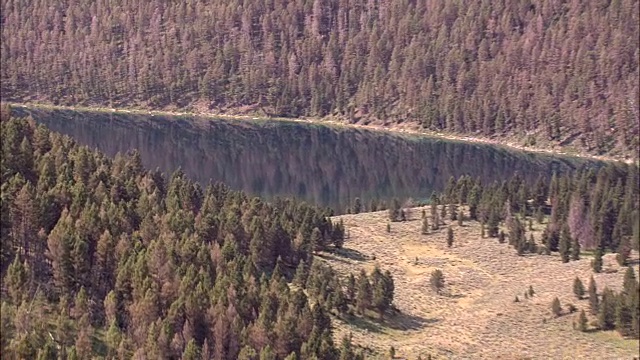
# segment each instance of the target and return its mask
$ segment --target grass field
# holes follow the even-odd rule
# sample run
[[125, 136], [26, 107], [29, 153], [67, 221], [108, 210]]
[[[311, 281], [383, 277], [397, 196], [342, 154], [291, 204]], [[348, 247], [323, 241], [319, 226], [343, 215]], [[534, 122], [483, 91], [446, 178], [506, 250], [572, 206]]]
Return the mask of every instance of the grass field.
[[[481, 238], [480, 223], [467, 221], [461, 228], [455, 221], [445, 221], [453, 227], [455, 237], [453, 247], [446, 246], [446, 227], [426, 235], [421, 234], [420, 208], [413, 210], [408, 222], [391, 223], [391, 232], [387, 234], [387, 211], [341, 216], [349, 233], [343, 251], [321, 257], [342, 274], [356, 273], [362, 268], [370, 271], [376, 264], [392, 272], [395, 282], [395, 305], [400, 310], [399, 314], [389, 316], [382, 322], [373, 317], [334, 321], [337, 339], [350, 332], [356, 344], [384, 357], [392, 345], [396, 350], [396, 358], [416, 359], [420, 354], [424, 360], [429, 353], [436, 359], [631, 359], [640, 352], [638, 340], [622, 339], [617, 333], [594, 331], [583, 333], [572, 329], [572, 323], [579, 313], [569, 314], [566, 306], [571, 303], [579, 309], [588, 309], [588, 299], [578, 300], [573, 294], [573, 279], [579, 275], [586, 288], [592, 274], [589, 255], [563, 265], [558, 254], [518, 256], [513, 248], [492, 238]], [[618, 266], [613, 253], [604, 257], [604, 272], [594, 275], [600, 293], [606, 286], [618, 291], [621, 287], [625, 269]], [[435, 269], [442, 269], [446, 282], [444, 293], [438, 296], [429, 286], [429, 274]], [[556, 295], [560, 299], [565, 315], [555, 319], [551, 312], [550, 305]], [[544, 226], [534, 222], [533, 234], [538, 244]], [[531, 285], [536, 294], [526, 300], [523, 294]], [[633, 252], [635, 270], [638, 274], [638, 254]], [[521, 302], [513, 302], [517, 295]], [[589, 322], [596, 319], [589, 314]]]

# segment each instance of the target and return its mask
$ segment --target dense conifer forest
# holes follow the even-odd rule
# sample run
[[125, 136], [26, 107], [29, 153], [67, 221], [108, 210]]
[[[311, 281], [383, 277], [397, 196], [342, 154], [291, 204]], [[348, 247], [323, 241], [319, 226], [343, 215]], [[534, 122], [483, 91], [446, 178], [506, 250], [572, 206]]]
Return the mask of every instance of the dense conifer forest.
[[71, 138], [53, 132], [29, 119], [11, 117], [5, 106], [0, 116], [2, 148], [0, 167], [1, 187], [1, 260], [2, 292], [0, 340], [3, 359], [86, 359], [99, 355], [106, 358], [233, 359], [355, 359], [363, 357], [347, 338], [336, 344], [332, 334], [332, 316], [346, 317], [377, 312], [381, 318], [392, 309], [394, 286], [390, 273], [378, 268], [358, 276], [358, 288], [349, 287], [349, 279], [340, 279], [330, 267], [314, 259], [315, 252], [343, 246], [345, 227], [328, 219], [329, 211], [288, 199], [277, 199], [268, 203], [217, 183], [202, 188], [178, 170], [167, 178], [162, 172], [143, 169], [138, 152], [115, 156], [114, 160], [76, 144]]
[[631, 155], [638, 146], [640, 107], [639, 79], [640, 3], [634, 0], [560, 1], [493, 1], [361, 0], [301, 1], [259, 0], [166, 2], [162, 1], [94, 1], [80, 0], [24, 2], [9, 0], [0, 3], [1, 45], [0, 75], [3, 97], [15, 101], [43, 101], [58, 104], [198, 110], [219, 112], [240, 111], [292, 117], [335, 115], [350, 121], [420, 122], [427, 129], [485, 136], [528, 135], [531, 144], [546, 142], [575, 146], [594, 154], [616, 152]]

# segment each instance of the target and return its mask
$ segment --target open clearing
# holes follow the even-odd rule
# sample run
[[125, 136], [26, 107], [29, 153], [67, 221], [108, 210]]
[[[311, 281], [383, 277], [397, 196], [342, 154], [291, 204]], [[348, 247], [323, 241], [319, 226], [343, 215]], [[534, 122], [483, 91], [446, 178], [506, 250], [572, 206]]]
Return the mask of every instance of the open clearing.
[[[382, 323], [374, 318], [358, 318], [347, 323], [339, 319], [334, 320], [337, 341], [350, 332], [356, 344], [383, 356], [392, 345], [396, 350], [396, 358], [416, 359], [431, 354], [434, 358], [467, 359], [632, 359], [639, 354], [639, 341], [623, 339], [615, 332], [579, 332], [571, 327], [578, 313], [569, 314], [566, 307], [570, 303], [588, 312], [588, 299], [578, 300], [573, 294], [573, 279], [579, 275], [586, 288], [592, 274], [596, 281], [599, 293], [607, 286], [619, 292], [625, 269], [617, 265], [614, 254], [605, 255], [602, 274], [593, 274], [589, 256], [563, 265], [558, 254], [518, 256], [515, 250], [507, 244], [501, 244], [494, 238], [481, 238], [480, 223], [467, 221], [461, 228], [455, 221], [445, 220], [454, 229], [454, 245], [449, 249], [446, 244], [446, 227], [421, 235], [421, 207], [412, 210], [408, 221], [391, 223], [391, 233], [386, 232], [388, 211], [341, 216], [349, 234], [342, 251], [322, 257], [344, 276], [351, 272], [356, 276], [362, 267], [369, 273], [377, 263], [383, 270], [390, 269], [395, 281], [394, 305], [401, 311], [396, 315], [388, 315]], [[435, 268], [443, 271], [446, 283], [444, 293], [438, 296], [429, 286], [429, 275]], [[565, 315], [555, 319], [551, 312], [550, 305], [556, 295], [560, 299]], [[534, 236], [538, 245], [543, 226], [534, 222]], [[531, 284], [536, 294], [525, 300], [524, 293]], [[632, 253], [635, 270], [638, 275], [638, 253]], [[521, 302], [513, 302], [517, 294]], [[596, 317], [588, 315], [590, 323]]]

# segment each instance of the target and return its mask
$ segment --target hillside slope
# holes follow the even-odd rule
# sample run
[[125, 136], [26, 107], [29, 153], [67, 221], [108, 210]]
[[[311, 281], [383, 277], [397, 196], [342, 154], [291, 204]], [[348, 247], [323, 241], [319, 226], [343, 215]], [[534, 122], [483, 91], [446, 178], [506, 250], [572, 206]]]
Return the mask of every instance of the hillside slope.
[[[481, 238], [480, 223], [466, 220], [462, 227], [451, 221], [455, 237], [453, 246], [448, 248], [446, 242], [446, 228], [421, 236], [420, 208], [416, 208], [407, 222], [391, 223], [391, 232], [386, 232], [387, 212], [379, 212], [340, 216], [350, 234], [344, 245], [344, 255], [327, 255], [324, 259], [342, 274], [357, 272], [361, 268], [370, 271], [376, 264], [390, 270], [395, 279], [395, 304], [401, 312], [382, 321], [360, 319], [337, 324], [336, 336], [351, 333], [356, 344], [370, 348], [380, 354], [386, 354], [391, 346], [395, 347], [397, 356], [412, 359], [430, 354], [436, 359], [539, 359], [631, 359], [638, 354], [640, 344], [637, 339], [623, 339], [615, 332], [590, 331], [585, 333], [572, 329], [572, 323], [582, 308], [589, 314], [589, 299], [577, 300], [572, 289], [574, 277], [579, 276], [586, 286], [592, 274], [600, 293], [606, 286], [616, 291], [621, 289], [625, 270], [616, 263], [614, 254], [605, 256], [605, 271], [594, 275], [589, 264], [593, 256], [585, 255], [578, 261], [562, 263], [558, 255], [532, 255], [518, 256], [513, 248], [492, 238]], [[438, 295], [430, 288], [429, 277], [433, 269], [442, 269], [445, 279], [445, 288], [442, 295]], [[556, 319], [551, 312], [551, 304], [554, 297], [560, 298], [564, 315]], [[538, 240], [547, 223], [535, 224], [532, 233]], [[574, 304], [579, 311], [574, 314], [568, 314], [567, 304]], [[536, 294], [526, 299], [524, 294], [532, 286]], [[634, 252], [634, 270], [638, 273], [637, 252]], [[588, 314], [590, 322], [597, 317]], [[520, 302], [513, 302], [518, 295]]]
[[633, 154], [638, 145], [639, 95], [639, 2], [631, 0], [607, 1], [387, 1], [371, 0], [291, 1], [200, 1], [168, 3], [161, 1], [99, 1], [73, 0], [51, 4], [43, 0], [27, 3], [10, 0], [1, 3], [2, 18], [0, 72], [3, 99], [14, 101], [42, 101], [58, 104], [74, 104], [266, 114], [290, 117], [338, 117], [346, 121], [363, 123], [418, 124], [427, 129], [503, 139], [540, 146], [566, 145], [593, 154]]

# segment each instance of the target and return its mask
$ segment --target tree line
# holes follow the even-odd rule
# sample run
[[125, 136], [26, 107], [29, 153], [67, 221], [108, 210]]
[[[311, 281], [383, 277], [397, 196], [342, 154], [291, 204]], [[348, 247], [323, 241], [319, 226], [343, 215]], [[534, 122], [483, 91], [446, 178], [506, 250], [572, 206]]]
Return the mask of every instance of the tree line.
[[13, 117], [5, 106], [0, 113], [2, 145], [0, 164], [2, 223], [0, 227], [2, 293], [0, 341], [5, 358], [78, 359], [100, 356], [109, 358], [236, 359], [361, 359], [362, 355], [347, 337], [339, 344], [333, 343], [332, 316], [349, 316], [350, 309], [377, 311], [382, 317], [393, 302], [393, 280], [390, 274], [377, 268], [370, 274], [360, 273], [356, 290], [313, 256], [317, 252], [342, 246], [345, 231], [343, 223], [330, 221], [330, 211], [289, 199], [275, 199], [269, 203], [218, 183], [202, 188], [178, 170], [167, 178], [162, 172], [144, 169], [137, 151], [111, 158], [75, 143], [71, 138], [52, 132], [30, 119]]
[[[541, 176], [533, 186], [528, 186], [517, 173], [507, 180], [485, 184], [468, 176], [462, 176], [458, 179], [450, 178], [444, 191], [439, 197], [435, 194], [431, 197], [432, 217], [437, 224], [442, 224], [448, 212], [449, 220], [461, 221], [462, 216], [458, 216], [457, 205], [468, 205], [468, 218], [481, 222], [483, 236], [495, 237], [502, 242], [508, 241], [520, 254], [559, 252], [563, 262], [579, 259], [580, 252], [585, 250], [594, 251], [593, 269], [597, 272], [602, 271], [602, 256], [607, 252], [617, 253], [618, 262], [625, 266], [632, 249], [637, 251], [640, 246], [640, 200], [638, 184], [640, 180], [638, 166], [618, 163], [610, 163], [599, 169], [582, 169], [571, 174], [555, 175], [548, 181]], [[532, 234], [527, 237], [526, 232], [532, 229], [534, 222], [545, 225], [544, 230], [537, 243]], [[442, 204], [440, 214], [435, 209], [438, 204]], [[499, 230], [503, 224], [507, 231]]]
[[428, 129], [489, 136], [527, 134], [529, 145], [538, 142], [568, 143], [592, 153], [623, 152], [631, 155], [638, 146], [640, 107], [638, 49], [640, 45], [639, 4], [633, 0], [593, 1], [407, 1], [352, 0], [276, 1], [192, 1], [185, 3], [168, 3], [161, 1], [107, 1], [69, 0], [51, 4], [42, 0], [28, 3], [10, 0], [1, 3], [0, 77], [3, 96], [18, 101], [35, 100], [74, 105], [129, 106], [170, 109], [261, 112], [268, 115], [322, 117], [332, 115], [353, 121], [415, 122]]

